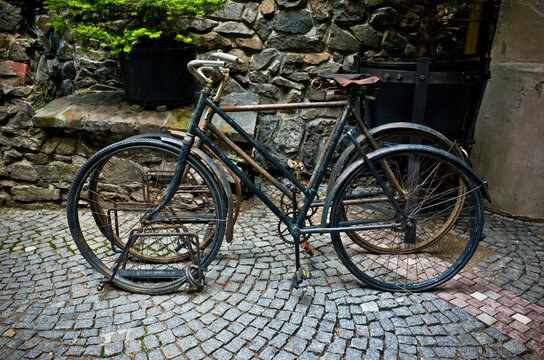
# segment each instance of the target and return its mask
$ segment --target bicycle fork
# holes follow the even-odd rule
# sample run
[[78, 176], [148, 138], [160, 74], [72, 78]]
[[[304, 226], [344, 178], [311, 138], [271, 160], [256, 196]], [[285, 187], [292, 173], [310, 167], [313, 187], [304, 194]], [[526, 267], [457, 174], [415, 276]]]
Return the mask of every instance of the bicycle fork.
[[205, 106], [205, 100], [209, 94], [208, 93], [205, 88], [201, 93], [201, 94], [187, 132], [182, 141], [182, 145], [172, 180], [169, 185], [167, 192], [159, 205], [147, 213], [141, 218], [141, 222], [145, 224], [149, 222], [153, 216], [163, 209], [174, 196], [181, 183], [186, 163], [187, 158], [195, 141], [195, 136], [199, 121]]

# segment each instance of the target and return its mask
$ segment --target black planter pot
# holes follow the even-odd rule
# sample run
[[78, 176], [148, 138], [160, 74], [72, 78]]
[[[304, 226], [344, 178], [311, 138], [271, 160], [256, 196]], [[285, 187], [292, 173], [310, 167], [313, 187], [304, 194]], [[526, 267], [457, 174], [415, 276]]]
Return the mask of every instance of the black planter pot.
[[438, 130], [451, 139], [459, 141], [464, 147], [470, 150], [473, 140], [473, 131], [486, 82], [489, 77], [489, 59], [482, 60], [475, 58], [452, 61], [435, 61], [425, 58], [420, 59], [416, 62], [378, 62], [356, 57], [355, 66], [359, 73], [368, 74], [379, 77], [382, 81], [375, 101], [366, 101], [366, 114], [369, 126], [372, 127], [392, 122], [409, 121], [426, 125]]
[[196, 58], [196, 47], [191, 45], [182, 45], [178, 47], [158, 48], [135, 48], [127, 55], [121, 57], [121, 71], [125, 87], [125, 97], [128, 102], [148, 107], [164, 106], [173, 107], [194, 103], [194, 77], [187, 71], [187, 63]]

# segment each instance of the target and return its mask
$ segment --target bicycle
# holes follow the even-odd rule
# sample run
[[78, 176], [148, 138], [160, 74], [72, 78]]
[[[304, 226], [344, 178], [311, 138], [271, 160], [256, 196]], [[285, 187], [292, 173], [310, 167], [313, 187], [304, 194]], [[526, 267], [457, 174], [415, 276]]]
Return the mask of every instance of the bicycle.
[[[346, 101], [219, 107], [220, 97], [230, 74], [228, 65], [240, 60], [230, 54], [214, 53], [215, 60], [194, 60], [187, 66], [195, 77], [204, 84], [187, 133], [139, 135], [108, 146], [90, 157], [74, 177], [67, 199], [67, 215], [72, 236], [85, 259], [106, 278], [99, 286], [110, 283], [129, 291], [153, 294], [168, 293], [185, 284], [187, 290], [201, 289], [204, 283], [204, 270], [215, 257], [225, 236], [232, 239], [232, 229], [240, 202], [239, 196], [235, 204], [225, 173], [216, 164], [211, 156], [216, 157], [233, 177], [245, 183], [283, 223], [292, 237], [295, 250], [295, 273], [291, 285], [297, 289], [307, 275], [301, 266], [300, 251], [301, 245], [309, 252], [307, 237], [314, 233], [330, 233], [336, 252], [348, 270], [362, 282], [379, 289], [394, 291], [423, 291], [442, 284], [461, 270], [475, 251], [482, 233], [483, 223], [482, 196], [487, 197], [486, 185], [462, 159], [446, 151], [463, 156], [453, 143], [437, 132], [422, 126], [403, 123], [367, 130], [358, 111], [358, 99], [372, 91], [379, 79], [334, 75], [321, 77], [316, 82], [345, 96]], [[334, 128], [307, 184], [303, 183], [239, 126], [226, 112], [312, 108], [341, 108]], [[278, 206], [244, 174], [212, 140], [207, 131], [223, 141], [283, 193], [286, 204]], [[271, 175], [216, 128], [211, 121], [214, 114], [218, 115], [285, 177], [284, 183]], [[317, 199], [317, 193], [341, 137], [350, 143], [334, 167], [325, 199]], [[311, 208], [323, 208], [320, 225], [312, 225], [308, 220]], [[346, 123], [352, 115], [357, 125], [346, 132]], [[398, 139], [407, 139], [415, 144], [398, 144]]]

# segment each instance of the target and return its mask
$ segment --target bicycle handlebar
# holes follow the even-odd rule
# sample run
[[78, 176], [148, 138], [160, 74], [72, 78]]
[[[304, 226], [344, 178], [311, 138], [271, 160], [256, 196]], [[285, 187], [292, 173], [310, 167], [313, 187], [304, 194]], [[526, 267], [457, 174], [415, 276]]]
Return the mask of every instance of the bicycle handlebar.
[[220, 60], [192, 60], [187, 64], [187, 68], [192, 75], [199, 81], [205, 84], [208, 80], [208, 77], [204, 74], [203, 70], [210, 70], [218, 72], [220, 68], [224, 68], [226, 63], [242, 63], [243, 61], [239, 58], [237, 56], [220, 52], [212, 53], [212, 56]]

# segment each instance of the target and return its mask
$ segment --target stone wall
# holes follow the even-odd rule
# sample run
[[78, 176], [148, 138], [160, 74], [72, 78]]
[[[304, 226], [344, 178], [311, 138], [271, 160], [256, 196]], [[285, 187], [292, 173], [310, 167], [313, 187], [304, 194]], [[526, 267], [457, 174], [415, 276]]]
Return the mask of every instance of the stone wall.
[[[22, 1], [0, 0], [0, 151], [0, 204], [15, 205], [33, 204], [37, 202], [60, 203], [65, 198], [71, 177], [87, 156], [106, 144], [119, 138], [107, 133], [39, 128], [33, 127], [32, 118], [35, 111], [53, 99], [78, 91], [95, 90], [122, 86], [118, 78], [117, 61], [102, 51], [93, 50], [84, 54], [77, 50], [67, 34], [58, 34], [46, 24], [48, 19], [37, 0]], [[362, 51], [370, 55], [386, 52], [388, 48], [401, 48], [409, 52], [414, 49], [400, 33], [406, 22], [385, 0], [343, 0], [331, 11], [324, 0], [264, 0], [259, 2], [245, 1], [230, 1], [225, 9], [206, 19], [178, 19], [198, 36], [199, 57], [206, 57], [210, 51], [219, 49], [240, 56], [245, 62], [236, 68], [226, 91], [232, 93], [250, 93], [258, 96], [260, 103], [309, 101], [323, 100], [325, 94], [307, 89], [312, 74], [348, 71], [355, 53]], [[256, 137], [282, 160], [302, 158], [308, 164], [314, 163], [317, 151], [321, 149], [332, 125], [337, 111], [311, 110], [304, 113], [288, 112], [259, 114]]]

